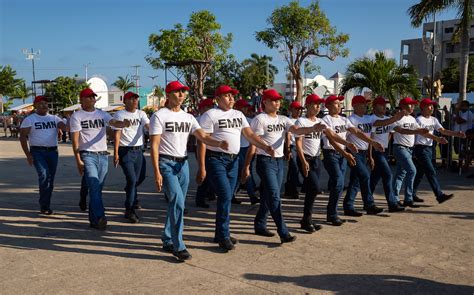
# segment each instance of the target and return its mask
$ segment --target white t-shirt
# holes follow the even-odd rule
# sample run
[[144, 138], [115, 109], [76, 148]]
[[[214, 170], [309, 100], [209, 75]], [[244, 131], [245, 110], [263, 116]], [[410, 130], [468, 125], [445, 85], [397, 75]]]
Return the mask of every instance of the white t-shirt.
[[[380, 143], [384, 148], [388, 148], [389, 140], [389, 136], [393, 131], [394, 126], [395, 128], [395, 123], [392, 123], [392, 124], [384, 126], [373, 126], [372, 124], [372, 132], [371, 130], [372, 138], [373, 140]], [[374, 114], [370, 117], [372, 117], [372, 121], [373, 123], [377, 121], [378, 120], [385, 120], [391, 118], [389, 117], [384, 115], [383, 117], [379, 117]]]
[[[394, 123], [396, 125], [393, 127], [400, 127], [404, 129], [413, 130], [419, 129], [421, 125], [419, 125], [414, 117], [410, 115], [403, 116], [400, 120]], [[394, 134], [394, 144], [397, 144], [409, 147], [413, 147], [415, 140], [415, 135], [411, 135], [403, 134], [396, 132]]]
[[[425, 128], [428, 129], [430, 134], [433, 134], [434, 130], [438, 131], [438, 130], [443, 128], [443, 127], [440, 123], [437, 118], [431, 116], [427, 118], [421, 115], [416, 118], [416, 120], [421, 127], [421, 128]], [[433, 144], [433, 140], [429, 138], [425, 137], [421, 135], [416, 135], [415, 138], [415, 144], [417, 145], [421, 145], [432, 146]]]
[[206, 133], [210, 133], [216, 139], [220, 141], [227, 141], [229, 144], [229, 150], [225, 150], [218, 147], [207, 146], [206, 148], [213, 151], [228, 153], [233, 154], [238, 154], [240, 150], [240, 141], [242, 129], [250, 126], [246, 118], [242, 112], [232, 109], [225, 111], [218, 108], [210, 109], [201, 116], [200, 121], [201, 126]]
[[[348, 117], [349, 121], [357, 128], [370, 138], [370, 134], [372, 130], [373, 122], [374, 122], [372, 116], [366, 115], [365, 115], [361, 117], [355, 114], [353, 114]], [[347, 136], [347, 140], [352, 143], [356, 146], [358, 150], [368, 150], [369, 144], [351, 133], [350, 132]]]
[[121, 110], [116, 112], [113, 117], [115, 120], [122, 121], [126, 119], [130, 120], [131, 126], [124, 128], [118, 128], [112, 127], [112, 129], [117, 130], [122, 130], [122, 134], [120, 140], [120, 146], [130, 146], [128, 147], [137, 146], [143, 146], [143, 138], [144, 126], [150, 122], [145, 112], [136, 109], [133, 113], [126, 110]]
[[[292, 133], [290, 133], [290, 145], [295, 145], [295, 135]], [[298, 119], [295, 119], [290, 116], [289, 119], [294, 125]]]
[[20, 128], [31, 128], [28, 136], [29, 144], [30, 146], [53, 147], [57, 146], [58, 128], [58, 124], [63, 121], [58, 117], [54, 115], [48, 114], [43, 116], [33, 113], [25, 118], [21, 124]]
[[[243, 148], [249, 147], [250, 143], [249, 142], [245, 137], [243, 134], [242, 134], [240, 138], [240, 147]], [[249, 127], [252, 121], [252, 119], [248, 117], [246, 117], [247, 121], [249, 125]]]
[[96, 109], [91, 112], [80, 110], [73, 113], [70, 120], [70, 133], [79, 132], [79, 151], [89, 151], [96, 152], [107, 151], [106, 128], [112, 118], [110, 114], [104, 111]]
[[[347, 135], [347, 129], [355, 126], [345, 117], [339, 115], [336, 117], [334, 117], [328, 114], [328, 115], [324, 116], [322, 120], [326, 125], [328, 129], [329, 128], [332, 129], [336, 134], [345, 140]], [[323, 148], [326, 149], [330, 149], [334, 150], [334, 148], [329, 142], [328, 138], [325, 136], [323, 136]], [[344, 149], [344, 145], [337, 143], [342, 149]]]
[[456, 131], [461, 131], [465, 132], [469, 129], [474, 128], [474, 114], [469, 110], [465, 112], [460, 111], [459, 113], [459, 117], [460, 117], [465, 120], [466, 120], [466, 122], [462, 124], [459, 124], [455, 123], [454, 126], [453, 130]]
[[174, 112], [167, 108], [163, 108], [153, 114], [150, 121], [150, 127], [149, 131], [150, 135], [161, 135], [159, 150], [159, 154], [177, 157], [185, 157], [187, 154], [187, 144], [189, 135], [197, 130], [201, 128], [194, 116], [181, 110], [178, 112]]
[[[319, 156], [321, 151], [321, 140], [323, 133], [322, 131], [320, 132], [313, 132], [306, 134], [298, 136], [302, 138], [302, 146], [304, 154], [312, 157]], [[325, 125], [323, 121], [319, 118], [317, 118], [313, 121], [305, 117], [300, 117], [295, 124], [299, 127], [311, 127], [316, 124], [321, 123]]]
[[[251, 127], [255, 134], [260, 136], [263, 141], [268, 145], [272, 146], [275, 151], [275, 157], [283, 157], [284, 155], [283, 149], [285, 140], [285, 135], [288, 130], [293, 124], [288, 117], [279, 115], [272, 117], [265, 113], [261, 113], [252, 120]], [[270, 156], [269, 154], [257, 147], [256, 154], [261, 155]]]

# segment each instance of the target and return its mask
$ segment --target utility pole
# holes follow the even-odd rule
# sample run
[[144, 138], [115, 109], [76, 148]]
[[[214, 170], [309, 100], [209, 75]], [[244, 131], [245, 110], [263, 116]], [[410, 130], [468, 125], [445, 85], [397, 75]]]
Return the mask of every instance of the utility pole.
[[88, 76], [88, 67], [91, 63], [90, 62], [84, 65], [85, 69], [85, 80], [87, 84]]
[[[141, 66], [142, 65], [135, 65], [131, 67], [134, 67], [135, 69], [135, 75], [134, 75], [131, 77], [134, 81], [135, 79], [135, 93], [139, 95], [140, 95], [138, 91], [139, 85], [139, 80], [140, 78], [138, 70]], [[139, 102], [139, 110], [140, 108], [140, 100]]]
[[33, 49], [32, 47], [30, 52], [28, 49], [23, 49], [22, 52], [26, 57], [26, 60], [30, 60], [32, 61], [32, 65], [33, 77], [32, 84], [33, 96], [36, 96], [36, 87], [34, 81], [36, 81], [35, 74], [35, 62], [34, 64], [35, 59], [40, 59], [36, 56], [39, 56], [41, 53], [41, 51], [39, 50], [35, 52]]

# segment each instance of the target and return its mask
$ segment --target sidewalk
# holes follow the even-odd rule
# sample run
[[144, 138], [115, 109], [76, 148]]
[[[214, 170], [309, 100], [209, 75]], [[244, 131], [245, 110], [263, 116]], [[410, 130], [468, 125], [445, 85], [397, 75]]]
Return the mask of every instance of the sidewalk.
[[[88, 228], [87, 212], [81, 212], [78, 207], [80, 181], [70, 145], [60, 144], [60, 157], [52, 204], [55, 214], [50, 217], [38, 216], [37, 178], [34, 168], [28, 166], [18, 140], [1, 138], [0, 143], [0, 294], [77, 294], [88, 293], [107, 294], [222, 293], [255, 294], [318, 294], [322, 293], [349, 294], [474, 294], [474, 181], [453, 173], [443, 172], [439, 174], [444, 191], [456, 194], [453, 199], [441, 205], [437, 204], [425, 179], [419, 196], [426, 200], [421, 209], [410, 209], [403, 213], [383, 213], [377, 216], [352, 217], [344, 226], [336, 227], [324, 224], [327, 194], [316, 197], [316, 221], [323, 223], [323, 230], [309, 235], [299, 229], [299, 221], [302, 215], [303, 195], [297, 200], [284, 200], [283, 212], [289, 228], [298, 238], [296, 242], [281, 246], [278, 237], [266, 238], [253, 235], [253, 219], [258, 209], [241, 196], [243, 203], [232, 207], [231, 231], [239, 240], [235, 250], [224, 255], [212, 241], [214, 228], [215, 203], [211, 202], [211, 209], [198, 209], [194, 205], [196, 163], [190, 154], [191, 184], [186, 205], [189, 211], [185, 221], [184, 239], [194, 259], [185, 263], [177, 263], [173, 256], [162, 251], [160, 237], [166, 212], [163, 195], [155, 192], [152, 167], [147, 153], [147, 178], [139, 190], [143, 209], [139, 212], [140, 224], [124, 223], [123, 210], [125, 180], [120, 168], [114, 168], [110, 157], [109, 172], [104, 189], [104, 202], [109, 222], [108, 231], [101, 232]], [[376, 193], [377, 206], [386, 207], [380, 184]], [[323, 169], [322, 188], [326, 187], [327, 175]], [[275, 231], [271, 217], [268, 221], [270, 231]], [[356, 206], [360, 209], [362, 205], [359, 195]]]

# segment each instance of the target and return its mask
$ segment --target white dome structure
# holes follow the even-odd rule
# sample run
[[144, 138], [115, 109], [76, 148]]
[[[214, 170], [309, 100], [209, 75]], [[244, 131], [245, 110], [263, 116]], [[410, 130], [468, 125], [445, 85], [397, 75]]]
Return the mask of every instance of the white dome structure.
[[101, 109], [108, 106], [108, 88], [105, 81], [102, 79], [98, 77], [91, 77], [87, 82], [90, 86], [91, 89], [98, 95], [95, 107]]

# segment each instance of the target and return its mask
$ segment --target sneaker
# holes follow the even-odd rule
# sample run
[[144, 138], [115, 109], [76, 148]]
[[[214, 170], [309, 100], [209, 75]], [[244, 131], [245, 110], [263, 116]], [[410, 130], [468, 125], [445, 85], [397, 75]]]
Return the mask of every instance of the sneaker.
[[437, 198], [438, 203], [440, 204], [454, 197], [454, 195], [453, 194], [449, 194], [449, 195], [443, 193], [439, 198]]
[[346, 216], [359, 217], [363, 216], [363, 213], [357, 211], [353, 209], [347, 209], [349, 210], [344, 210], [344, 215]]
[[296, 240], [296, 236], [293, 236], [289, 234], [287, 236], [281, 237], [280, 236], [281, 244], [294, 242]]
[[136, 213], [133, 209], [129, 209], [127, 210], [126, 211], [124, 217], [132, 223], [138, 223], [139, 221], [139, 219]]
[[366, 211], [368, 215], [375, 215], [379, 213], [383, 212], [383, 209], [378, 207], [375, 205], [372, 206], [366, 209]]
[[420, 202], [420, 203], [424, 202], [424, 199], [419, 198], [418, 196], [414, 195], [413, 198], [413, 202]]
[[403, 207], [419, 208], [420, 206], [415, 204], [413, 201], [404, 201], [403, 203]]
[[275, 236], [275, 233], [271, 232], [266, 229], [262, 229], [264, 230], [255, 230], [255, 234], [260, 236], [271, 237]]
[[389, 207], [388, 211], [392, 213], [395, 212], [400, 212], [405, 210], [406, 209], [402, 206], [401, 206], [397, 203], [393, 204], [395, 205], [389, 205]]
[[53, 213], [54, 212], [50, 209], [41, 209], [40, 212], [40, 214], [45, 215], [52, 215]]
[[231, 240], [229, 239], [224, 239], [217, 244], [219, 244], [219, 248], [227, 252], [231, 250], [235, 249], [235, 247]]
[[178, 258], [178, 260], [183, 261], [192, 259], [192, 255], [185, 249], [184, 250], [175, 252], [172, 254]]
[[90, 227], [93, 228], [100, 230], [105, 230], [107, 226], [107, 221], [105, 217], [105, 216], [99, 219], [97, 223], [90, 223]]
[[341, 226], [344, 222], [345, 224], [345, 220], [343, 220], [338, 217], [333, 217], [335, 218], [327, 218], [327, 223], [328, 221], [331, 225], [336, 226]]
[[162, 249], [167, 252], [169, 253], [173, 253], [174, 252], [174, 248], [172, 244], [165, 244], [167, 245], [163, 245]]
[[[231, 236], [229, 238], [232, 243], [232, 244], [236, 245], [234, 244], [238, 244], [238, 240], [235, 238]], [[219, 243], [217, 238], [215, 237], [213, 240], [214, 243]]]

